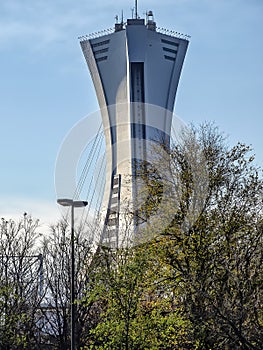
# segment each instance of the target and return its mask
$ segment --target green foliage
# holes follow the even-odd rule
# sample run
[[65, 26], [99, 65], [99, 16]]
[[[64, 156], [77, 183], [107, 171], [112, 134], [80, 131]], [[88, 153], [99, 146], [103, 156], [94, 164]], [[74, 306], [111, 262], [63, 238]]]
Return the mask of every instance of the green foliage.
[[[250, 154], [250, 148], [240, 143], [228, 151], [220, 136], [206, 126], [199, 135], [199, 143], [206, 158], [209, 180], [209, 190], [206, 201], [198, 218], [193, 225], [187, 227], [178, 225], [183, 221], [185, 212], [180, 212], [164, 234], [171, 239], [172, 244], [166, 252], [166, 261], [174, 270], [174, 283], [177, 287], [180, 280], [180, 294], [184, 301], [184, 309], [190, 320], [194, 329], [194, 335], [199, 344], [197, 349], [260, 349], [263, 342], [262, 311], [260, 305], [262, 300], [262, 180], [259, 175], [259, 170], [253, 164], [253, 158]], [[194, 201], [195, 194], [189, 190], [188, 195], [188, 202]], [[172, 156], [178, 157], [177, 148]]]
[[[193, 129], [182, 142], [171, 149], [169, 170], [172, 174], [172, 182], [176, 189], [170, 193], [176, 197], [172, 206], [167, 206], [167, 210], [173, 210], [173, 218], [159, 235], [151, 234], [152, 240], [130, 248], [117, 250], [101, 249], [99, 253], [92, 286], [92, 295], [100, 307], [96, 323], [87, 336], [86, 345], [88, 349], [194, 349], [198, 350], [221, 349], [253, 349], [260, 350], [263, 344], [262, 279], [263, 242], [262, 238], [263, 224], [262, 210], [263, 186], [260, 169], [254, 166], [250, 148], [242, 144], [238, 144], [232, 148], [227, 147], [221, 134], [212, 125], [205, 125], [197, 130]], [[142, 175], [146, 184], [148, 196], [140, 212], [136, 213], [140, 218], [140, 222], [146, 222], [157, 209], [161, 199], [163, 187], [159, 174], [153, 174], [153, 169], [147, 164]], [[162, 174], [167, 165], [160, 162], [159, 170]], [[87, 301], [91, 294], [90, 290], [87, 294]]]
[[[171, 198], [165, 196], [166, 201], [159, 224], [148, 226], [146, 239], [136, 241], [137, 245], [116, 249], [100, 246], [93, 258], [88, 234], [82, 230], [75, 233], [76, 263], [76, 336], [77, 348], [83, 349], [142, 350], [233, 350], [261, 350], [263, 342], [263, 215], [263, 186], [261, 170], [254, 166], [254, 158], [249, 147], [239, 144], [231, 148], [227, 147], [221, 134], [212, 125], [204, 125], [200, 129], [187, 132], [182, 142], [155, 156], [158, 160], [158, 168], [154, 165], [138, 166], [137, 173], [145, 184], [145, 201], [136, 213], [135, 221], [141, 224], [139, 234], [145, 233], [142, 229], [158, 211], [168, 187]], [[64, 222], [53, 228], [40, 245], [36, 245], [37, 233], [37, 223], [26, 216], [17, 224], [1, 220], [0, 229], [0, 349], [38, 349], [43, 348], [68, 349], [70, 341], [69, 313], [70, 289], [70, 240], [68, 225]], [[38, 249], [44, 254], [45, 284], [41, 294], [36, 283], [39, 277], [39, 266], [32, 262], [39, 257]], [[169, 155], [169, 163], [163, 157], [164, 152]]]
[[96, 327], [92, 330], [87, 338], [88, 343], [87, 348], [92, 349], [180, 349], [183, 344], [187, 346], [190, 342], [189, 336], [191, 325], [183, 315], [182, 311], [177, 303], [173, 290], [168, 288], [166, 281], [169, 275], [169, 269], [163, 265], [156, 253], [158, 245], [150, 243], [135, 248], [114, 250], [102, 249], [97, 259], [100, 259], [101, 265], [96, 273], [97, 282], [91, 292], [87, 294], [87, 300], [96, 295], [97, 300], [104, 306], [101, 310], [100, 319]]
[[29, 315], [27, 315], [26, 311], [22, 312], [18, 309], [16, 309], [16, 305], [20, 302], [19, 297], [13, 293], [13, 288], [9, 287], [2, 287], [0, 290], [0, 308], [2, 311], [0, 318], [0, 349], [26, 349], [28, 345], [27, 333], [26, 326], [29, 321]]

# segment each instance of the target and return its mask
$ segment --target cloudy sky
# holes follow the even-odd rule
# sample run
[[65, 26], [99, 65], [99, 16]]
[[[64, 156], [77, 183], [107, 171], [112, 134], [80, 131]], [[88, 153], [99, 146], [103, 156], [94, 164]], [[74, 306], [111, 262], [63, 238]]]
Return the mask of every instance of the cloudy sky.
[[[0, 215], [7, 218], [21, 216], [25, 210], [45, 222], [55, 220], [59, 215], [59, 211], [55, 203], [56, 197], [54, 186], [54, 171], [57, 154], [65, 136], [76, 122], [98, 109], [94, 89], [78, 41], [78, 36], [113, 27], [116, 15], [120, 15], [123, 8], [125, 18], [130, 18], [133, 1], [115, 0], [98, 0], [93, 2], [85, 0], [0, 0], [0, 107], [1, 129], [0, 145], [1, 159], [0, 184]], [[263, 0], [170, 0], [156, 1], [140, 0], [139, 5], [139, 14], [142, 18], [147, 10], [153, 10], [157, 26], [192, 35], [182, 74], [178, 92], [175, 113], [187, 123], [199, 124], [204, 121], [214, 121], [227, 136], [231, 145], [239, 141], [252, 145], [255, 151], [258, 165], [263, 165], [263, 49], [262, 41], [263, 31]]]

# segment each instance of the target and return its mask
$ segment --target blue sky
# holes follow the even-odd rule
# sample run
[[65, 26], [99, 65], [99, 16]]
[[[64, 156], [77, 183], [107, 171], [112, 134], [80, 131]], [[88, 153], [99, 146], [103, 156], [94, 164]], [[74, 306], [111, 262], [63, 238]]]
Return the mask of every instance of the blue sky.
[[[98, 108], [94, 89], [78, 41], [78, 36], [113, 27], [115, 14], [120, 15], [123, 8], [125, 18], [130, 18], [133, 1], [107, 0], [99, 0], [92, 2], [85, 0], [0, 0], [0, 107], [1, 129], [0, 145], [1, 159], [0, 184], [0, 215], [7, 218], [21, 216], [25, 210], [45, 222], [54, 220], [59, 216], [54, 185], [54, 170], [57, 154], [64, 137], [75, 123]], [[255, 151], [257, 163], [263, 166], [263, 47], [262, 43], [263, 29], [263, 0], [176, 0], [150, 1], [139, 1], [139, 13], [142, 18], [146, 10], [153, 10], [157, 26], [174, 30], [191, 35], [191, 39], [178, 90], [175, 111], [186, 123], [198, 124], [204, 121], [214, 121], [229, 138], [229, 144], [233, 145], [239, 141], [252, 145]]]

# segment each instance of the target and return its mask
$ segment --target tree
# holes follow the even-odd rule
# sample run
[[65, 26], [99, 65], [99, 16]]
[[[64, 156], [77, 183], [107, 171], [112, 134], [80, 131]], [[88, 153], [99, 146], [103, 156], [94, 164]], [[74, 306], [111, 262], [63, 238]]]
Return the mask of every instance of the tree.
[[0, 228], [0, 327], [0, 349], [32, 349], [37, 348], [39, 331], [38, 324], [38, 310], [43, 296], [42, 291], [42, 257], [36, 245], [36, 242], [40, 236], [38, 232], [38, 221], [34, 220], [25, 213], [24, 218], [16, 224], [13, 220], [7, 221], [2, 217]]
[[[38, 220], [34, 220], [25, 214], [23, 219], [17, 223], [12, 220], [8, 221], [2, 219], [0, 229], [0, 348], [5, 350], [14, 349], [70, 349], [70, 343], [70, 232], [67, 222], [63, 221], [52, 227], [49, 233], [42, 237], [38, 232]], [[78, 228], [75, 230], [76, 284], [76, 299], [77, 303], [76, 334], [77, 345], [79, 349], [86, 341], [86, 335], [93, 323], [94, 308], [92, 304], [88, 306], [80, 302], [87, 288], [87, 279], [89, 275], [89, 264], [92, 253], [91, 249], [92, 245], [87, 230]]]
[[[215, 349], [260, 350], [263, 344], [262, 279], [263, 184], [261, 170], [254, 165], [254, 158], [249, 147], [239, 144], [231, 148], [227, 146], [223, 136], [211, 124], [186, 132], [180, 143], [155, 153], [157, 164], [140, 164], [138, 174], [146, 186], [141, 188], [145, 202], [136, 208], [136, 221], [141, 223], [139, 234], [133, 245], [123, 245], [116, 249], [100, 245], [94, 255], [89, 234], [93, 228], [76, 228], [75, 235], [77, 316], [76, 323], [77, 347], [81, 349], [143, 349], [206, 350]], [[54, 227], [40, 244], [37, 222], [26, 216], [19, 222], [1, 220], [0, 253], [0, 349], [69, 349], [70, 295], [70, 234], [68, 225], [64, 220]]]
[[135, 248], [126, 248], [113, 249], [102, 247], [97, 257], [99, 262], [94, 277], [93, 287], [86, 296], [86, 300], [94, 299], [100, 307], [100, 311], [97, 324], [91, 331], [87, 338], [86, 349], [159, 349], [166, 343], [166, 349], [174, 349], [180, 344], [189, 345], [190, 343], [186, 328], [191, 325], [182, 315], [180, 310], [174, 302], [174, 297], [169, 287], [165, 282], [165, 267], [160, 267], [160, 263], [154, 254], [155, 246], [151, 243]]
[[[160, 157], [157, 168], [155, 164], [142, 167], [146, 185], [146, 203], [135, 214], [144, 225], [143, 240], [133, 247], [117, 250], [101, 249], [93, 287], [93, 296], [101, 307], [97, 325], [90, 333], [88, 348], [111, 349], [261, 349], [263, 341], [262, 286], [262, 184], [261, 170], [254, 166], [254, 158], [249, 147], [242, 144], [229, 148], [221, 134], [212, 125], [205, 125], [187, 132], [181, 142], [164, 152], [169, 153], [170, 163], [162, 162]], [[152, 215], [157, 214], [168, 186], [170, 190], [171, 198], [167, 197], [161, 220], [166, 223], [160, 231], [161, 225], [147, 225]]]
[[[71, 264], [70, 257], [70, 229], [66, 220], [63, 220], [56, 225], [51, 227], [51, 231], [45, 238], [43, 242], [43, 255], [45, 263], [45, 282], [46, 292], [44, 302], [41, 307], [42, 321], [42, 338], [49, 342], [54, 348], [64, 350], [70, 348], [70, 288], [71, 272], [70, 268]], [[87, 334], [92, 323], [93, 304], [84, 304], [81, 301], [88, 287], [89, 271], [92, 254], [92, 243], [89, 234], [89, 229], [77, 227], [75, 231], [75, 286], [76, 308], [76, 322], [75, 326], [76, 334], [76, 345], [78, 349], [84, 344]]]
[[232, 148], [228, 149], [221, 135], [210, 125], [204, 125], [198, 132], [194, 130], [190, 136], [197, 139], [199, 147], [205, 157], [208, 176], [208, 188], [205, 201], [198, 217], [192, 225], [183, 225], [192, 201], [196, 201], [195, 194], [193, 190], [193, 172], [187, 158], [188, 139], [181, 145], [176, 146], [171, 152], [171, 159], [180, 175], [184, 195], [171, 224], [164, 232], [164, 236], [170, 241], [165, 256], [165, 261], [174, 271], [174, 283], [184, 301], [184, 309], [195, 330], [194, 336], [198, 342], [198, 349], [260, 349], [263, 343], [262, 294], [262, 194], [263, 184], [258, 169], [254, 166], [250, 148], [242, 144], [238, 144]]

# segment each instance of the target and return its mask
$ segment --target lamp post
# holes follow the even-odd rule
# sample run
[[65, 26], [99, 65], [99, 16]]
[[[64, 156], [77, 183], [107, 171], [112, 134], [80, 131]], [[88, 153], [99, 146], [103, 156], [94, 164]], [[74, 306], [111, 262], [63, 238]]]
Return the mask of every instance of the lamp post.
[[70, 239], [71, 247], [71, 253], [70, 251], [71, 259], [71, 269], [70, 290], [70, 295], [71, 301], [70, 299], [71, 311], [71, 350], [75, 350], [75, 254], [74, 233], [74, 208], [77, 207], [84, 207], [89, 203], [86, 201], [75, 201], [71, 199], [59, 199], [58, 198], [57, 203], [62, 206], [71, 207], [71, 241]]

